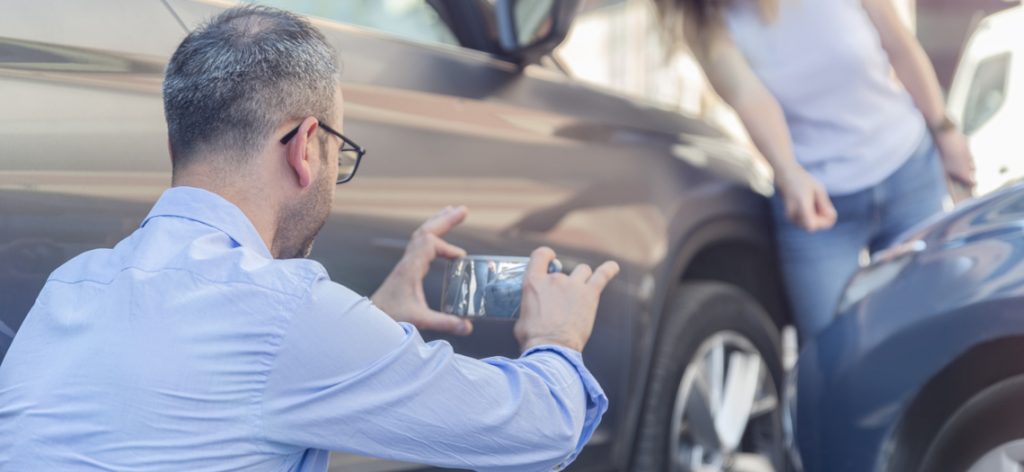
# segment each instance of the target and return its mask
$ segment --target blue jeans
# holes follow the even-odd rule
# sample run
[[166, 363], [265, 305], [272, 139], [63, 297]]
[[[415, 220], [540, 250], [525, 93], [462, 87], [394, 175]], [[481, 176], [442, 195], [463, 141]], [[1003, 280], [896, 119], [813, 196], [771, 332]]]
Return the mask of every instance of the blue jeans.
[[910, 227], [941, 211], [947, 191], [944, 169], [930, 135], [926, 135], [918, 149], [894, 174], [875, 186], [852, 194], [831, 197], [838, 214], [837, 224], [829, 230], [809, 233], [791, 223], [785, 216], [784, 204], [777, 191], [771, 204], [782, 273], [799, 333], [802, 339], [812, 339], [832, 321], [841, 295], [849, 279], [859, 268], [860, 254], [866, 249], [872, 253], [885, 248]]

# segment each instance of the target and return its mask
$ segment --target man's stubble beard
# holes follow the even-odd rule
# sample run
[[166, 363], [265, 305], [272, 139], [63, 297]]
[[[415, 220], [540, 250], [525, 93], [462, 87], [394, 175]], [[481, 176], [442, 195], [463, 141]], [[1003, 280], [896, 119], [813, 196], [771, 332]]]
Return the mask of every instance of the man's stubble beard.
[[333, 201], [332, 186], [336, 183], [329, 172], [324, 172], [321, 179], [313, 185], [317, 187], [301, 200], [282, 209], [279, 215], [277, 231], [274, 240], [274, 247], [279, 249], [276, 257], [280, 259], [307, 258], [311, 253], [315, 238], [325, 223], [329, 215]]

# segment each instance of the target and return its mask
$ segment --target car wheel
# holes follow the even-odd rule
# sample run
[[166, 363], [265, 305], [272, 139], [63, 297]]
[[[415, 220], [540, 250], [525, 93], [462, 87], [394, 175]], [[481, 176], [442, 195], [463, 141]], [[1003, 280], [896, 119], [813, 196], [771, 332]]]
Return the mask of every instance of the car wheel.
[[930, 447], [920, 470], [925, 471], [947, 471], [988, 472], [1019, 471], [1024, 460], [1024, 401], [1024, 376], [1017, 376], [995, 384], [970, 399], [944, 425]]
[[659, 335], [646, 394], [632, 470], [640, 472], [708, 472], [712, 471], [767, 472], [784, 471], [784, 450], [781, 423], [780, 388], [782, 377], [778, 330], [763, 309], [746, 293], [729, 285], [715, 282], [691, 282], [681, 286], [671, 303]]

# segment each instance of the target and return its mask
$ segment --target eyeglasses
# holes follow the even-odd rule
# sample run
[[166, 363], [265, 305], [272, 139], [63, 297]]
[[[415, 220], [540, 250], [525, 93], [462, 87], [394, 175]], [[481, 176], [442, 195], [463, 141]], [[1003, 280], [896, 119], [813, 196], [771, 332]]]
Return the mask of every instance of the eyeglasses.
[[[362, 157], [366, 154], [366, 149], [360, 146], [321, 121], [318, 127], [341, 139], [342, 143], [339, 150], [337, 184], [345, 183], [351, 180], [355, 175]], [[287, 144], [298, 132], [299, 126], [296, 127], [280, 139], [281, 144]]]

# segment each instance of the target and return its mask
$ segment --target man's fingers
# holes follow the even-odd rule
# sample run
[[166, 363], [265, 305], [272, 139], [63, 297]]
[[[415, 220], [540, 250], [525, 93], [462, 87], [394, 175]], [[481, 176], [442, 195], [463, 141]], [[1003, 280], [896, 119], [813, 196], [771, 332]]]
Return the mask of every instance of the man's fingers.
[[549, 265], [556, 257], [556, 253], [549, 247], [539, 247], [532, 252], [525, 274], [527, 278], [541, 278], [547, 274]]
[[473, 326], [470, 320], [452, 315], [430, 310], [426, 310], [424, 314], [418, 318], [416, 324], [418, 328], [458, 335], [467, 335], [472, 332]]
[[467, 252], [462, 248], [447, 242], [437, 236], [434, 241], [434, 247], [436, 256], [451, 259], [463, 257], [467, 256]]
[[620, 271], [619, 265], [613, 261], [606, 261], [595, 270], [587, 282], [587, 285], [595, 288], [598, 292], [603, 291], [611, 279], [615, 277]]
[[464, 206], [453, 207], [449, 206], [433, 216], [421, 225], [420, 229], [430, 234], [438, 236], [443, 236], [453, 228], [464, 221], [468, 213], [468, 209]]
[[585, 264], [578, 264], [574, 269], [570, 275], [570, 278], [580, 283], [586, 283], [593, 273], [593, 271], [589, 265]]

